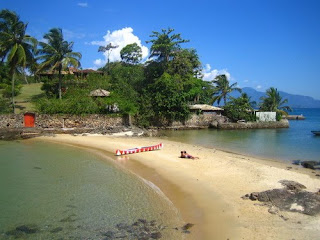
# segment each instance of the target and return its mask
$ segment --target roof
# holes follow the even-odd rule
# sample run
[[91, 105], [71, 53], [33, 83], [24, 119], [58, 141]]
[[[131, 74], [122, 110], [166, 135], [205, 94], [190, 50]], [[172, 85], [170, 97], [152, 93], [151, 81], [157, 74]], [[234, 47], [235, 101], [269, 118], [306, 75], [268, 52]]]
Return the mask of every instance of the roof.
[[91, 91], [89, 95], [89, 96], [98, 97], [106, 97], [110, 95], [110, 92], [103, 89], [97, 89], [92, 91]]
[[205, 104], [196, 104], [194, 105], [189, 105], [189, 109], [191, 110], [195, 110], [210, 111], [223, 111], [223, 109], [218, 107], [213, 106]]

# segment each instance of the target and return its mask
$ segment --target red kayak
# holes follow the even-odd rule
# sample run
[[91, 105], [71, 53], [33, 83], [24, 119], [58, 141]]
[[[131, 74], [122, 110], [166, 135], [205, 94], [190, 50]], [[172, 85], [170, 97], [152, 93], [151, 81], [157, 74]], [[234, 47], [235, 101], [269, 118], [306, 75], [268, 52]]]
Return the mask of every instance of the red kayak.
[[136, 153], [145, 152], [149, 151], [158, 150], [162, 148], [163, 148], [163, 144], [161, 143], [156, 145], [144, 147], [139, 147], [130, 149], [122, 150], [117, 149], [116, 151], [116, 155], [118, 156], [123, 155]]

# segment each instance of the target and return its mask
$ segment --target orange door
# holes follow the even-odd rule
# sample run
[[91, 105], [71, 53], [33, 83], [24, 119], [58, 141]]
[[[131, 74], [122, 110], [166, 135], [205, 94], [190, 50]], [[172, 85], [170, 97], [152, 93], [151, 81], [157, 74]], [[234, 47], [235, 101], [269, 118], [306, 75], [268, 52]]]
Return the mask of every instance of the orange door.
[[35, 114], [31, 113], [25, 113], [24, 116], [24, 127], [34, 127], [35, 125]]

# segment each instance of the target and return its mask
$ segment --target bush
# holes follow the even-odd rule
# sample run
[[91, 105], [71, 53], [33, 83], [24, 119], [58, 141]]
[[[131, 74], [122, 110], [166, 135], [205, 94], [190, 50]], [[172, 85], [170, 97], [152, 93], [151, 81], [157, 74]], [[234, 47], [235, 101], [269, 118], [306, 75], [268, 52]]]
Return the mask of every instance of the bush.
[[7, 99], [0, 97], [0, 113], [3, 114], [12, 113], [12, 106], [9, 99]]
[[246, 98], [234, 98], [226, 104], [224, 108], [224, 114], [230, 119], [235, 122], [239, 120], [251, 121], [255, 121], [256, 119], [255, 115], [253, 114], [253, 110], [250, 105]]
[[[11, 98], [12, 96], [12, 86], [10, 85], [3, 85], [2, 83], [2, 85], [4, 88], [2, 92], [3, 97], [6, 98]], [[20, 94], [21, 93], [22, 85], [18, 84], [16, 84], [15, 87], [14, 92], [14, 96], [16, 96]]]

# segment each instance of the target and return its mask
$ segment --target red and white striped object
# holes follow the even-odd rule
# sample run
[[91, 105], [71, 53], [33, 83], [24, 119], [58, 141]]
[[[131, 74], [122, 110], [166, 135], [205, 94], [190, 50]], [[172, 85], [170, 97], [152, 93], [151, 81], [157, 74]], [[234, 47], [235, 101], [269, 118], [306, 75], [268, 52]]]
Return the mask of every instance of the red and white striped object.
[[139, 147], [130, 149], [122, 150], [118, 149], [116, 150], [116, 154], [117, 156], [129, 154], [144, 152], [156, 150], [158, 150], [162, 148], [163, 148], [163, 144], [161, 143], [156, 145], [144, 147]]

